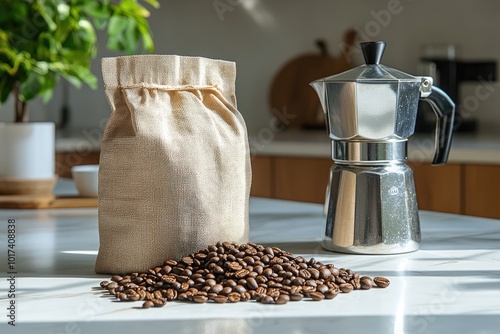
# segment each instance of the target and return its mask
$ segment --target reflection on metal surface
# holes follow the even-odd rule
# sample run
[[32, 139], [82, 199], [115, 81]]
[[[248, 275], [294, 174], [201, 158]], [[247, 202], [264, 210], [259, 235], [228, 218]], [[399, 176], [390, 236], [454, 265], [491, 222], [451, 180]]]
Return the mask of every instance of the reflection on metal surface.
[[401, 162], [377, 166], [347, 165], [334, 165], [331, 170], [330, 191], [326, 205], [326, 227], [323, 245], [328, 250], [348, 253], [369, 254], [387, 254], [411, 252], [418, 249], [421, 238], [417, 204], [412, 171], [407, 165]]

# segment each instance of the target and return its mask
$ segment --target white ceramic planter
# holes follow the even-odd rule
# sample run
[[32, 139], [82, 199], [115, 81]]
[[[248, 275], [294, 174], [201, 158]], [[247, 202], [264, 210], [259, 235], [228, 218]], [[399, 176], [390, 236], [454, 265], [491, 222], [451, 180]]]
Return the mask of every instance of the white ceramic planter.
[[55, 175], [55, 124], [47, 122], [29, 122], [27, 123], [0, 123], [0, 179], [44, 180], [47, 179], [53, 179]]

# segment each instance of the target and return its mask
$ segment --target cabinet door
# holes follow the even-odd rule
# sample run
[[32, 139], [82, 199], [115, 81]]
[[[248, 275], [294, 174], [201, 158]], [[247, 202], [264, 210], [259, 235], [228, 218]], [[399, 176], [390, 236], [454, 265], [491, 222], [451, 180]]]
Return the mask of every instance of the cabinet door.
[[274, 183], [275, 197], [281, 199], [319, 203], [323, 204], [325, 200], [326, 187], [329, 180], [329, 170], [333, 163], [331, 159], [317, 158], [276, 157], [275, 156]]
[[416, 163], [409, 163], [412, 169], [414, 174], [415, 185], [419, 209], [459, 214], [463, 213], [462, 198], [462, 179], [461, 181], [462, 167], [460, 164], [449, 164], [441, 166], [432, 166], [428, 164]]
[[465, 214], [469, 215], [500, 219], [500, 165], [465, 165]]
[[272, 197], [272, 180], [271, 176], [272, 170], [272, 159], [274, 158], [263, 156], [254, 156], [251, 161], [252, 167], [252, 177], [251, 196], [265, 197], [269, 198]]
[[56, 152], [56, 174], [62, 177], [72, 178], [71, 172], [71, 168], [76, 165], [99, 164], [99, 158], [100, 152], [78, 152]]

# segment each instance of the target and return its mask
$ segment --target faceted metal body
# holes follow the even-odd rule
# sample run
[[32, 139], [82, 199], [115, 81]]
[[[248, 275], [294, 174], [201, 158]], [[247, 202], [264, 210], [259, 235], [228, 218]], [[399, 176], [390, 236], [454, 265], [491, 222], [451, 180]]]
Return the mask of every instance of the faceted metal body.
[[383, 140], [407, 138], [413, 134], [415, 126], [420, 95], [421, 78], [412, 76], [381, 65], [363, 65], [349, 71], [313, 82], [312, 85], [316, 90], [326, 114], [330, 138], [334, 140]]
[[411, 252], [418, 250], [421, 237], [417, 202], [414, 185], [413, 174], [410, 168], [404, 163], [390, 163], [379, 166], [345, 165], [335, 164], [330, 170], [330, 184], [325, 205], [326, 213], [326, 224], [325, 235], [322, 245], [325, 249], [345, 253], [368, 254], [391, 254]]

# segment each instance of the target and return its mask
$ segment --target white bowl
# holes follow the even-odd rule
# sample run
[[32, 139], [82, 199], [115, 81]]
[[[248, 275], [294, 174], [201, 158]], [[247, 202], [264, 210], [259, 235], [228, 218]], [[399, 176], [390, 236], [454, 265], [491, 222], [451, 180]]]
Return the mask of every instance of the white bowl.
[[98, 177], [99, 165], [81, 165], [79, 166], [75, 166], [71, 168], [73, 178], [77, 189], [81, 197], [98, 197]]

